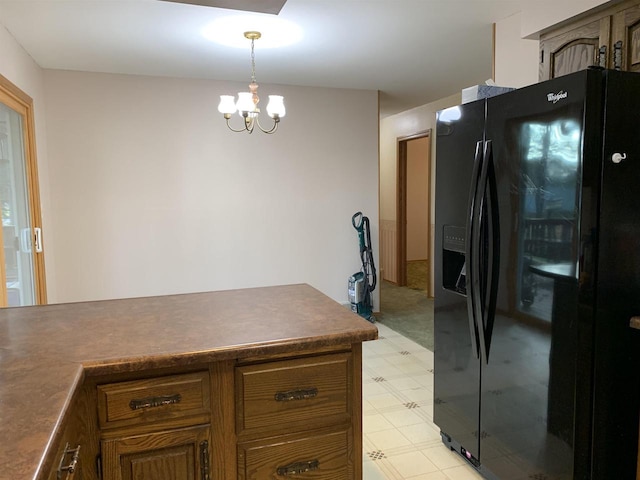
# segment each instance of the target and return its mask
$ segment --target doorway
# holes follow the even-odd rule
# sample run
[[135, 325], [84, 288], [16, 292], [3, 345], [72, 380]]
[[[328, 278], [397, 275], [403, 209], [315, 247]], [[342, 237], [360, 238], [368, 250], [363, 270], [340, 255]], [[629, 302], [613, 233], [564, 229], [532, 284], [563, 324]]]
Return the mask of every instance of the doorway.
[[390, 270], [394, 274], [382, 279], [380, 284], [381, 292], [379, 322], [429, 350], [433, 351], [433, 298], [430, 297], [432, 259], [431, 250], [431, 217], [431, 192], [431, 131], [427, 130], [417, 134], [397, 139], [396, 219], [394, 235], [385, 232], [382, 236], [385, 253], [383, 257], [396, 260], [385, 264], [394, 266]]
[[0, 307], [34, 305], [46, 303], [46, 292], [40, 206], [34, 132], [33, 103], [32, 99], [5, 78], [0, 76], [0, 213], [2, 221], [0, 232], [0, 240], [3, 246], [0, 250]]
[[398, 173], [397, 196], [397, 220], [398, 230], [397, 253], [397, 285], [425, 291], [431, 296], [431, 188], [431, 130], [398, 139]]

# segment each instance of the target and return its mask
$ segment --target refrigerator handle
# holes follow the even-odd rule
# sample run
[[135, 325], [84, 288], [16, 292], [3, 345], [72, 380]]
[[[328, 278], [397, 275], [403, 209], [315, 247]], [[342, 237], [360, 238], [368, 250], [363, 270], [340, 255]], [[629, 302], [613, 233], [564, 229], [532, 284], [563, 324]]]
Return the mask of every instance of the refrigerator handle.
[[[486, 240], [486, 256], [487, 264], [480, 269], [482, 277], [479, 281], [480, 285], [479, 290], [482, 296], [481, 301], [476, 304], [476, 318], [480, 320], [478, 323], [481, 355], [484, 362], [488, 363], [493, 328], [495, 317], [499, 272], [500, 242], [500, 236], [498, 202], [493, 153], [491, 140], [487, 140], [484, 149], [482, 170], [480, 176], [480, 190], [478, 194], [479, 202], [479, 219], [477, 231], [477, 238], [474, 242], [477, 253], [478, 261], [485, 256], [480, 250], [482, 241]], [[484, 236], [481, 232], [484, 227]]]
[[483, 225], [486, 221], [485, 217], [486, 207], [485, 201], [486, 197], [488, 168], [486, 143], [481, 153], [481, 167], [474, 201], [476, 212], [471, 240], [471, 247], [472, 267], [476, 274], [472, 278], [474, 297], [474, 316], [478, 331], [478, 341], [481, 355], [486, 362], [485, 348], [484, 323], [486, 276], [486, 265], [483, 265], [483, 255], [486, 247], [483, 243], [488, 233]]
[[466, 294], [468, 317], [471, 341], [473, 353], [476, 358], [480, 358], [480, 351], [479, 342], [480, 334], [476, 317], [476, 304], [479, 300], [476, 284], [477, 284], [476, 278], [478, 274], [478, 270], [475, 265], [473, 242], [475, 229], [479, 227], [476, 220], [477, 214], [477, 203], [476, 203], [483, 157], [483, 141], [478, 141], [476, 146], [468, 204], [466, 229], [465, 248], [466, 290]]

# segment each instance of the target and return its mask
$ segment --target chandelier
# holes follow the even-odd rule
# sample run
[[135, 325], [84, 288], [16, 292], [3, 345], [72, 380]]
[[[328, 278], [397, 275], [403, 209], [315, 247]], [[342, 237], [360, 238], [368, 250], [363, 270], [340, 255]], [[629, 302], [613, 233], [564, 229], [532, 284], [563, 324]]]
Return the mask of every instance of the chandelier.
[[[237, 102], [233, 95], [221, 95], [218, 110], [225, 117], [228, 128], [235, 132], [247, 131], [248, 133], [252, 133], [256, 125], [263, 132], [268, 134], [275, 133], [281, 118], [285, 116], [286, 112], [282, 96], [276, 95], [269, 95], [269, 101], [266, 108], [268, 116], [273, 120], [273, 126], [268, 129], [263, 128], [259, 120], [260, 108], [258, 107], [259, 99], [257, 94], [258, 86], [256, 82], [255, 65], [254, 42], [261, 37], [261, 33], [256, 31], [248, 31], [244, 33], [245, 38], [251, 40], [251, 65], [252, 69], [251, 80], [249, 87], [250, 92], [239, 92]], [[231, 115], [237, 111], [244, 121], [244, 128], [235, 129], [230, 124]]]

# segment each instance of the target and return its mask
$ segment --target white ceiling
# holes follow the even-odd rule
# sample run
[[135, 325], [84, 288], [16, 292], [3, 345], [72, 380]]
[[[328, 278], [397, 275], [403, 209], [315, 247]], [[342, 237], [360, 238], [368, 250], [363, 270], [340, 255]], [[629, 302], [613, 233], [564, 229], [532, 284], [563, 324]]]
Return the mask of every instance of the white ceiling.
[[[304, 38], [296, 44], [273, 49], [260, 49], [260, 40], [256, 41], [256, 72], [258, 83], [381, 90], [381, 115], [392, 114], [448, 96], [467, 86], [483, 82], [491, 76], [492, 48], [492, 23], [520, 11], [521, 0], [288, 0], [277, 17], [293, 22], [302, 28]], [[0, 0], [0, 21], [42, 68], [250, 81], [249, 43], [244, 49], [226, 47], [213, 43], [202, 36], [201, 29], [220, 16], [247, 15], [252, 18], [270, 16], [217, 8], [152, 0]]]

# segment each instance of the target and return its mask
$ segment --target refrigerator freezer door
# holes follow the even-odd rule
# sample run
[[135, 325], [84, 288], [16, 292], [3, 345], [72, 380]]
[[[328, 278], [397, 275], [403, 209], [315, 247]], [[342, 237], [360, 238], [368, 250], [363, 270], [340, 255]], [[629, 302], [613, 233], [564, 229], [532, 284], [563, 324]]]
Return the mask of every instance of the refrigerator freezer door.
[[439, 112], [436, 132], [437, 138], [436, 187], [435, 280], [435, 313], [434, 317], [435, 343], [434, 367], [436, 374], [434, 380], [434, 421], [442, 431], [444, 440], [451, 439], [453, 448], [476, 459], [479, 455], [479, 389], [480, 381], [479, 342], [477, 326], [469, 323], [468, 308], [469, 266], [466, 261], [467, 223], [470, 192], [475, 191], [479, 170], [473, 175], [478, 141], [482, 147], [484, 130], [485, 101], [478, 101]]

